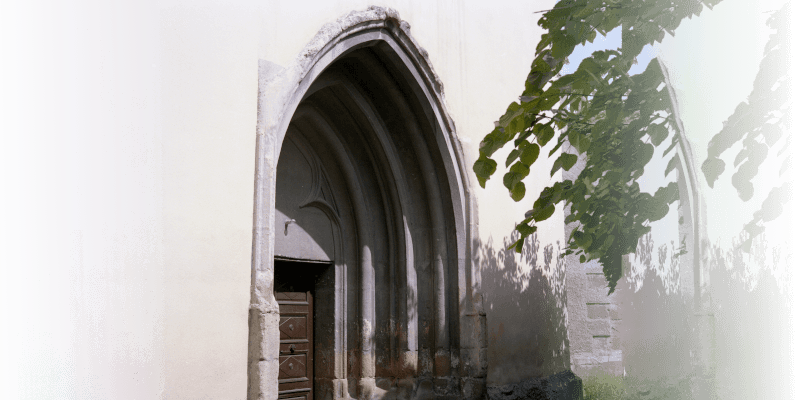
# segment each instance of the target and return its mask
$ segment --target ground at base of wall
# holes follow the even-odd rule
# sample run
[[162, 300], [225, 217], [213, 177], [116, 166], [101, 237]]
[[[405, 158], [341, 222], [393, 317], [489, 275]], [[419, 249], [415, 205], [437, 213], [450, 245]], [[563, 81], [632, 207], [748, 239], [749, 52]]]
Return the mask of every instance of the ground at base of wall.
[[626, 377], [601, 373], [583, 377], [583, 388], [584, 400], [604, 400], [608, 399], [629, 400], [666, 400], [711, 399], [715, 398], [711, 392], [702, 389], [709, 386], [701, 379], [693, 379], [692, 377], [655, 379], [644, 379], [630, 376]]
[[581, 379], [570, 370], [567, 370], [544, 378], [526, 380], [515, 384], [510, 384], [499, 386], [491, 386], [487, 387], [487, 399], [492, 400], [584, 400], [582, 383]]

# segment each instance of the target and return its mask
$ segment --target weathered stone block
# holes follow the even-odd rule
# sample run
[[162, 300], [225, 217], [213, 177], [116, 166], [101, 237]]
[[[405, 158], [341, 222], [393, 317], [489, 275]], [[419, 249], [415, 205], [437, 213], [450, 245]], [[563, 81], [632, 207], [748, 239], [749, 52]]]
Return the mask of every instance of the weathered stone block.
[[486, 390], [485, 380], [481, 379], [471, 378], [461, 378], [461, 391], [462, 397], [466, 400], [475, 400], [484, 399]]
[[619, 311], [619, 307], [615, 304], [609, 304], [608, 307], [609, 318], [612, 320], [621, 320], [620, 312]]
[[414, 397], [422, 399], [430, 398], [434, 397], [434, 385], [432, 379], [428, 378], [418, 378], [415, 391], [415, 395]]
[[589, 333], [594, 336], [599, 336], [603, 335], [610, 336], [612, 332], [611, 327], [611, 322], [607, 319], [594, 319], [589, 321], [588, 325], [589, 327]]
[[610, 339], [610, 346], [615, 349], [621, 349], [622, 345], [622, 340], [620, 335], [612, 335]]
[[391, 378], [390, 378], [379, 377], [375, 379], [375, 385], [376, 387], [387, 391], [391, 389], [393, 385], [395, 380]]
[[479, 355], [478, 353], [479, 349], [469, 348], [471, 349], [460, 349], [460, 357], [459, 374], [462, 376], [477, 376], [479, 369]]
[[488, 348], [481, 348], [478, 353], [479, 353], [479, 364], [478, 362], [479, 368], [478, 372], [475, 377], [481, 377], [486, 378], [488, 371]]
[[396, 387], [397, 397], [402, 399], [406, 399], [411, 398], [414, 390], [415, 384], [415, 380], [409, 377], [409, 378], [398, 379], [396, 382]]
[[584, 366], [596, 364], [596, 360], [593, 358], [593, 354], [590, 352], [581, 352], [579, 353], [573, 353], [572, 357], [574, 364], [580, 366]]
[[429, 376], [433, 375], [433, 359], [431, 355], [431, 350], [423, 347], [418, 353], [418, 370], [419, 375], [425, 376]]
[[439, 397], [445, 396], [448, 397], [456, 397], [460, 394], [459, 391], [459, 378], [451, 376], [447, 376], [445, 377], [434, 377], [434, 393]]
[[480, 345], [488, 342], [487, 324], [487, 320], [486, 315], [478, 315], [474, 318], [476, 318], [476, 330], [477, 328], [476, 337], [476, 343]]
[[590, 285], [594, 288], [606, 288], [608, 284], [605, 277], [602, 273], [587, 273], [587, 280]]
[[601, 364], [601, 369], [606, 372], [611, 374], [620, 376], [623, 375], [623, 365], [621, 361], [609, 361]]
[[571, 371], [568, 370], [552, 376], [547, 380], [548, 392], [553, 400], [583, 400], [583, 391], [581, 379]]
[[337, 380], [333, 380], [321, 378], [315, 378], [315, 392], [314, 396], [321, 399], [339, 399], [343, 396], [338, 396], [337, 385], [338, 384]]
[[588, 318], [592, 319], [607, 318], [609, 317], [608, 307], [608, 303], [600, 303], [598, 304], [592, 303], [587, 304], [587, 314]]
[[528, 380], [515, 384], [510, 384], [501, 386], [487, 387], [487, 398], [490, 400], [583, 400], [582, 380], [569, 369], [560, 373], [552, 375], [548, 377]]
[[609, 352], [612, 350], [610, 340], [610, 336], [601, 335], [593, 336], [592, 349], [593, 353], [600, 352]]

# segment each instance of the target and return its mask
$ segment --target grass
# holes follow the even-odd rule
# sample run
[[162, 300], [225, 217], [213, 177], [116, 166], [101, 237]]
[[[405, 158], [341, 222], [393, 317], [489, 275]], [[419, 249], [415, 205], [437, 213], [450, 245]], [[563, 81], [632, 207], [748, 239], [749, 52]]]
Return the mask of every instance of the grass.
[[619, 399], [623, 399], [626, 393], [625, 383], [623, 377], [603, 374], [599, 374], [583, 378], [584, 400], [598, 400]]
[[603, 373], [597, 373], [583, 378], [584, 400], [676, 400], [691, 399], [691, 387], [689, 378], [666, 380], [648, 380], [636, 378], [616, 376]]

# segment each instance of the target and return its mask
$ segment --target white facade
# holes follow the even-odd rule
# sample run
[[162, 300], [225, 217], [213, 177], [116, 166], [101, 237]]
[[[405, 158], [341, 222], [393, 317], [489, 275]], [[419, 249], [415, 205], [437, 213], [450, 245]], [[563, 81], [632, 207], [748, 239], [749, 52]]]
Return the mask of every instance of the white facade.
[[[0, 19], [2, 47], [2, 143], [0, 154], [4, 206], [0, 212], [0, 243], [2, 331], [0, 397], [12, 399], [87, 398], [244, 399], [248, 388], [248, 313], [251, 307], [259, 87], [259, 64], [277, 74], [293, 63], [325, 24], [374, 3], [353, 0], [324, 2], [248, 1], [233, 3], [201, 0], [189, 3], [176, 1], [36, 3], [3, 4]], [[538, 227], [538, 241], [524, 257], [509, 255], [503, 247], [520, 215], [529, 207], [530, 198], [514, 204], [497, 176], [480, 189], [469, 170], [465, 191], [476, 201], [472, 261], [480, 272], [475, 299], [486, 313], [486, 385], [497, 386], [550, 376], [571, 368], [565, 281], [556, 257], [558, 246], [564, 247], [563, 210]], [[390, 1], [377, 4], [393, 8], [410, 26], [410, 34], [425, 51], [442, 84], [445, 103], [468, 168], [477, 157], [477, 145], [522, 89], [541, 31], [535, 22], [552, 1], [462, 2], [444, 0], [427, 2]], [[548, 163], [539, 163], [526, 182], [530, 195], [551, 183]], [[674, 68], [687, 76], [691, 67], [674, 62]], [[666, 65], [680, 57], [665, 50]], [[692, 97], [678, 94], [678, 100], [692, 106]], [[678, 36], [671, 49], [681, 49]]]

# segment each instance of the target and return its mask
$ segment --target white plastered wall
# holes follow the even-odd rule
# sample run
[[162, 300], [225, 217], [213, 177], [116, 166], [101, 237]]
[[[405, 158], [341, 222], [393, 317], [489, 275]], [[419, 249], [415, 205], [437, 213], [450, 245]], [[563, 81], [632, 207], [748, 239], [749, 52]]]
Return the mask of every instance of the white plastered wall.
[[[425, 48], [439, 77], [469, 165], [477, 156], [477, 144], [521, 91], [541, 32], [534, 11], [549, 8], [551, 1], [487, 3], [482, 1], [390, 2], [345, 1], [137, 2], [99, 4], [83, 1], [62, 4], [44, 1], [2, 5], [2, 126], [4, 141], [0, 151], [3, 181], [2, 234], [2, 318], [4, 326], [0, 357], [3, 361], [2, 397], [15, 398], [243, 398], [246, 390], [247, 322], [250, 280], [258, 59], [285, 67], [323, 25], [350, 11], [364, 9], [371, 4], [392, 7], [411, 25], [411, 34]], [[516, 204], [507, 197], [499, 175], [481, 189], [472, 181], [472, 190], [478, 201], [480, 243], [496, 254], [533, 197]], [[528, 307], [512, 302], [494, 304], [505, 312], [488, 310], [490, 329], [517, 324], [523, 330]], [[540, 229], [539, 240], [552, 244], [562, 236], [559, 211]], [[532, 171], [528, 189], [534, 195], [549, 182], [547, 166]], [[528, 375], [546, 375], [557, 371], [550, 368], [528, 370]], [[505, 368], [503, 357], [490, 358], [490, 368]], [[522, 274], [534, 267], [523, 263]]]
[[[246, 313], [248, 300], [258, 58], [285, 66], [322, 25], [351, 10], [367, 8], [366, 1], [201, 3], [142, 2], [119, 4], [32, 2], [2, 5], [3, 84], [2, 209], [2, 319], [10, 328], [3, 331], [3, 394], [11, 398], [178, 396], [240, 397], [246, 388]], [[510, 101], [520, 93], [539, 34], [536, 10], [547, 8], [549, 2], [405, 2], [378, 3], [397, 9], [423, 47], [444, 84], [447, 101], [469, 160], [475, 159], [479, 142]], [[482, 190], [473, 185], [479, 206], [480, 239], [485, 245], [491, 237], [496, 251], [530, 201], [516, 204], [506, 197], [498, 175]], [[720, 127], [702, 125], [709, 117], [691, 114], [693, 97], [686, 91], [679, 96], [687, 131], [714, 133]], [[676, 87], [697, 87], [677, 70], [696, 72], [697, 65], [677, 54], [681, 48], [675, 39], [673, 56], [665, 49], [665, 60], [685, 60], [672, 65]], [[541, 228], [540, 240], [560, 238], [559, 214]], [[501, 323], [518, 319], [519, 306], [511, 302], [507, 314], [497, 314], [496, 334]], [[761, 47], [752, 45], [749, 70], [754, 73]], [[530, 179], [530, 194], [546, 183]], [[736, 227], [740, 222], [708, 216]], [[736, 97], [745, 96], [750, 87], [745, 83]], [[538, 170], [531, 175], [546, 178], [548, 171]], [[720, 84], [734, 91], [731, 81]], [[701, 150], [707, 139], [695, 142]], [[715, 120], [727, 117], [727, 108]]]
[[3, 137], [11, 141], [2, 146], [4, 192], [3, 223], [3, 321], [1, 397], [10, 399], [105, 398], [243, 398], [246, 390], [247, 312], [249, 300], [258, 43], [265, 7], [254, 2], [241, 4], [146, 2], [106, 3], [80, 2], [29, 2], [3, 5]]

